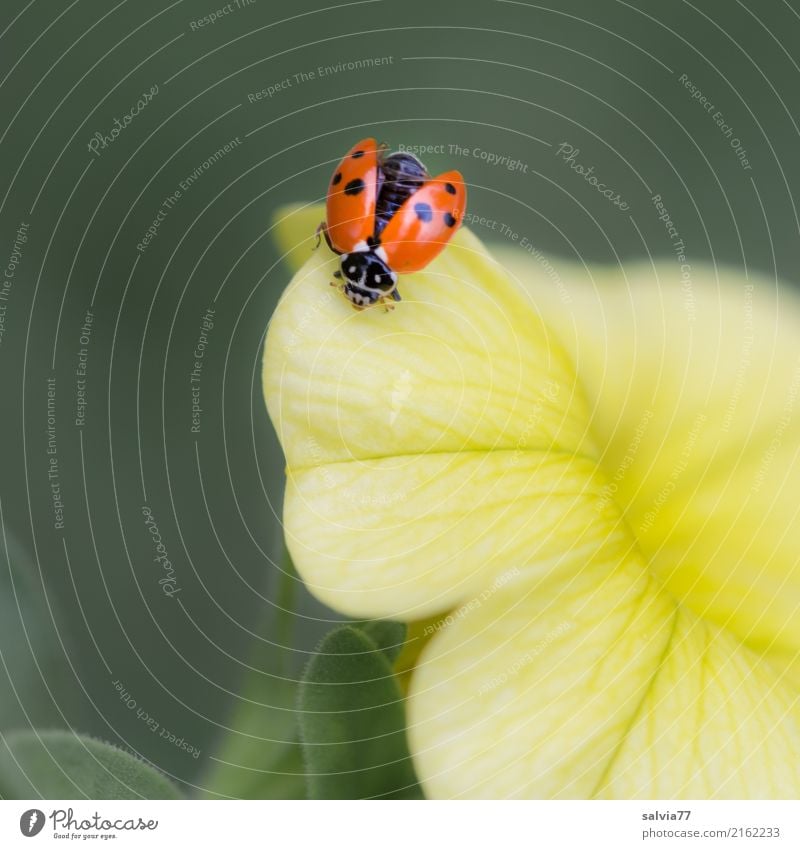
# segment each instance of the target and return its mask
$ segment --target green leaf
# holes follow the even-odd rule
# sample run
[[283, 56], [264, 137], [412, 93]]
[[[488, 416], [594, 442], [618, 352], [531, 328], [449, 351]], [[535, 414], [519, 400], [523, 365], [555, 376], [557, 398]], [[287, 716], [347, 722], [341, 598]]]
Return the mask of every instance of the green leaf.
[[26, 731], [6, 735], [0, 743], [0, 796], [10, 799], [74, 799], [83, 797], [100, 800], [115, 799], [174, 799], [182, 797], [176, 786], [158, 771], [139, 759], [109, 744], [67, 731]]
[[390, 662], [403, 643], [404, 625], [372, 622], [364, 626], [354, 623], [337, 628], [328, 634], [309, 663], [299, 693], [299, 720], [308, 775], [309, 795], [312, 799], [421, 798], [405, 736], [404, 701]]
[[365, 633], [387, 657], [390, 663], [393, 664], [405, 644], [407, 628], [404, 623], [391, 620], [366, 620], [352, 623]]

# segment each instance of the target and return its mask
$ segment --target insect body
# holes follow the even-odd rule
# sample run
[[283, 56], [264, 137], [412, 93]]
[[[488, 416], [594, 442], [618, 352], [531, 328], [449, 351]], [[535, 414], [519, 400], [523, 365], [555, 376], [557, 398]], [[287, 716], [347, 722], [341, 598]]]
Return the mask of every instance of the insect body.
[[372, 138], [367, 138], [355, 145], [344, 157], [334, 172], [329, 185], [326, 206], [327, 219], [318, 229], [325, 237], [327, 244], [340, 258], [340, 270], [334, 274], [341, 282], [341, 289], [354, 306], [359, 309], [392, 299], [401, 300], [397, 289], [398, 275], [421, 270], [440, 253], [457, 229], [463, 217], [466, 197], [466, 188], [461, 174], [453, 169], [432, 179], [419, 159], [407, 153], [389, 153]]

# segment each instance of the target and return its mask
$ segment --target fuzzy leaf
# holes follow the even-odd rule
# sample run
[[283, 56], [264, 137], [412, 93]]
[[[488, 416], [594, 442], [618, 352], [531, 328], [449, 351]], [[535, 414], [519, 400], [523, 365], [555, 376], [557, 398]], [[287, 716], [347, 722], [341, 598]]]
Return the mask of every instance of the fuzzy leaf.
[[181, 794], [172, 782], [151, 766], [118, 748], [91, 738], [65, 731], [27, 731], [7, 735], [0, 747], [0, 796], [9, 799], [76, 799], [84, 797], [97, 800], [110, 799], [180, 799]]
[[405, 623], [389, 620], [365, 620], [354, 624], [369, 637], [386, 656], [390, 664], [394, 663], [403, 648], [406, 638], [407, 627]]
[[366, 631], [354, 624], [337, 628], [326, 636], [306, 670], [299, 697], [300, 725], [308, 774], [310, 798], [421, 798], [406, 741], [404, 701], [390, 663], [389, 654], [381, 646], [397, 647], [400, 632], [395, 623], [370, 623]]

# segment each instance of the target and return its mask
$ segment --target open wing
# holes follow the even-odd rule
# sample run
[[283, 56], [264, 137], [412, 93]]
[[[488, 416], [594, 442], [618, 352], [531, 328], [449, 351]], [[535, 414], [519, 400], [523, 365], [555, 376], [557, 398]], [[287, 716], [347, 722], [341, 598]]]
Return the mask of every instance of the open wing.
[[385, 251], [390, 268], [399, 274], [421, 270], [441, 252], [461, 224], [465, 210], [466, 198], [466, 187], [461, 173], [453, 170], [432, 178], [406, 200], [387, 224], [380, 237], [380, 242]]

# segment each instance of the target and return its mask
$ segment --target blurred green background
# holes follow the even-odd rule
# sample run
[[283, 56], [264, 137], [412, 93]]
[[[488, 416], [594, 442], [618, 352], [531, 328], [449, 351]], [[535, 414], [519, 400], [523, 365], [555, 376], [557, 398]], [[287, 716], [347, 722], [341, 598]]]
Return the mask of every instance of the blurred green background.
[[[353, 142], [369, 134], [396, 146], [431, 145], [440, 151], [423, 157], [431, 171], [460, 167], [470, 187], [470, 212], [495, 223], [475, 228], [487, 240], [503, 241], [504, 224], [547, 256], [608, 263], [673, 254], [673, 243], [651, 200], [659, 194], [684, 242], [689, 263], [729, 264], [795, 282], [799, 246], [797, 214], [800, 14], [797, 3], [576, 0], [547, 5], [479, 0], [456, 3], [374, 0], [333, 5], [239, 0], [214, 22], [197, 23], [221, 8], [205, 0], [49, 3], [5, 0], [0, 15], [0, 152], [0, 261], [7, 270], [0, 354], [2, 393], [0, 502], [4, 535], [0, 549], [0, 729], [71, 727], [136, 751], [197, 793], [224, 785], [232, 795], [298, 795], [296, 780], [238, 770], [219, 780], [220, 758], [242, 746], [262, 769], [279, 773], [267, 741], [291, 736], [291, 682], [337, 616], [314, 601], [286, 567], [280, 523], [284, 464], [260, 396], [259, 365], [265, 326], [288, 276], [267, 230], [279, 204], [321, 199], [334, 163]], [[627, 211], [609, 202], [557, 153], [563, 143], [628, 205]], [[149, 507], [171, 563], [171, 597], [141, 508]], [[79, 390], [85, 392], [85, 423], [75, 425]], [[63, 528], [53, 507], [54, 482], [63, 504]], [[480, 152], [518, 162], [512, 169], [486, 160]], [[193, 383], [198, 340], [207, 346]], [[141, 242], [162, 210], [156, 236]], [[148, 103], [131, 115], [144, 91], [153, 93]]]

